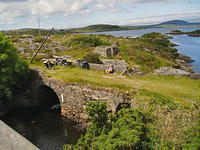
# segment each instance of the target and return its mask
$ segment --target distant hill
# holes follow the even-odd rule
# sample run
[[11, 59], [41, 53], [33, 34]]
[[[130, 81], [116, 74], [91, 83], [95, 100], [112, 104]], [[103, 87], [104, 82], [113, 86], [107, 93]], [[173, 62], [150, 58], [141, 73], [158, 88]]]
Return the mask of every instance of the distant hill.
[[122, 28], [123, 27], [121, 27], [117, 25], [113, 25], [103, 24], [100, 24], [96, 25], [91, 25], [84, 28], [84, 29], [95, 30], [118, 30]]
[[198, 25], [199, 24], [200, 26], [200, 22], [198, 23], [193, 23], [187, 22], [183, 20], [170, 20], [172, 21], [168, 21], [158, 24], [159, 25], [176, 25], [180, 26], [181, 25]]
[[124, 30], [128, 30], [128, 29], [127, 27], [123, 27], [116, 25], [102, 24], [98, 24], [96, 25], [91, 25], [86, 27], [80, 28], [70, 29], [71, 32], [79, 32], [77, 33], [82, 32], [95, 32], [110, 31], [115, 31]]
[[[55, 29], [54, 32], [61, 33], [76, 33], [93, 32], [97, 32], [112, 31], [129, 30], [133, 30], [149, 28], [160, 28], [168, 26], [186, 26], [199, 25], [200, 27], [200, 22], [195, 23], [191, 23], [183, 20], [170, 20], [172, 21], [161, 22], [163, 23], [152, 25], [148, 25], [126, 26], [127, 25], [122, 26], [106, 24], [100, 24], [92, 25], [84, 27], [79, 28], [63, 29]], [[28, 28], [23, 28], [18, 30], [26, 31], [31, 30], [36, 31], [39, 29]], [[46, 29], [40, 29], [42, 31], [48, 30]]]

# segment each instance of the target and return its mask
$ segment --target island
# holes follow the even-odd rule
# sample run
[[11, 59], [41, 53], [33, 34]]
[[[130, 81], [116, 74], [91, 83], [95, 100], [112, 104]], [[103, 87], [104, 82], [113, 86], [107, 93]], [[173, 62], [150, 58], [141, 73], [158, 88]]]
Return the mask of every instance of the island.
[[200, 30], [196, 30], [191, 32], [183, 32], [179, 30], [173, 30], [171, 31], [167, 34], [176, 35], [181, 35], [185, 34], [189, 36], [198, 37], [200, 37]]

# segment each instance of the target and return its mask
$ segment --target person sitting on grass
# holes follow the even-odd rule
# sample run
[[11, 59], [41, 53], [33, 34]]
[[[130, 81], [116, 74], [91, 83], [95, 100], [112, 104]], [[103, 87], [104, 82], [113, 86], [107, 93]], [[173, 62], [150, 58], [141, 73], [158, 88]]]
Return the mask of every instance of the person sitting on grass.
[[47, 60], [44, 60], [43, 63], [45, 67], [45, 68], [49, 68], [49, 64]]
[[111, 66], [107, 69], [106, 69], [105, 73], [113, 74], [114, 72], [114, 68], [112, 64], [109, 65]]

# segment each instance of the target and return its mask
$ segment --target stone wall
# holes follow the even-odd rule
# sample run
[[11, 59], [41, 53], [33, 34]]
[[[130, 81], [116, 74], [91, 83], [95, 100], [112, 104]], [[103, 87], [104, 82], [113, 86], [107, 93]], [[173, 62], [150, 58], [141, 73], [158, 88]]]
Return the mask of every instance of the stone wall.
[[[93, 101], [106, 101], [108, 105], [108, 111], [110, 111], [114, 112], [120, 104], [124, 103], [128, 103], [131, 104], [132, 95], [135, 95], [128, 92], [121, 91], [116, 89], [97, 87], [86, 85], [79, 83], [68, 83], [44, 77], [44, 76], [41, 71], [37, 70], [32, 70], [32, 78], [29, 83], [25, 93], [27, 94], [23, 95], [23, 94], [16, 100], [17, 104], [13, 102], [13, 104], [11, 108], [15, 106], [18, 107], [35, 107], [40, 106], [47, 107], [48, 103], [44, 104], [49, 100], [47, 98], [47, 101], [39, 98], [39, 95], [45, 95], [44, 91], [40, 91], [41, 87], [44, 87], [44, 85], [52, 89], [58, 97], [58, 101], [56, 99], [54, 100], [60, 103], [62, 116], [63, 115], [73, 120], [81, 123], [85, 123], [87, 120], [87, 116], [85, 110], [86, 107], [88, 102]], [[55, 107], [54, 104], [53, 106], [49, 106], [49, 108], [51, 108]]]
[[85, 108], [86, 108], [88, 102], [100, 100], [101, 101], [106, 101], [108, 105], [108, 110], [114, 112], [120, 103], [131, 103], [131, 98], [129, 93], [128, 93], [117, 91], [111, 89], [92, 87], [87, 85], [75, 84], [66, 83], [51, 79], [45, 79], [45, 85], [49, 86], [50, 87], [55, 91], [59, 98], [61, 106], [62, 114], [67, 116], [67, 117], [72, 119], [78, 122], [84, 122], [87, 120], [87, 116], [85, 112]]
[[94, 52], [100, 54], [102, 56], [107, 57], [111, 56], [115, 56], [119, 53], [119, 49], [117, 47], [113, 46], [98, 46], [100, 47], [96, 47], [94, 50]]
[[14, 130], [15, 129], [10, 128], [10, 127], [0, 120], [0, 150], [39, 150], [39, 148], [38, 148], [25, 138]]

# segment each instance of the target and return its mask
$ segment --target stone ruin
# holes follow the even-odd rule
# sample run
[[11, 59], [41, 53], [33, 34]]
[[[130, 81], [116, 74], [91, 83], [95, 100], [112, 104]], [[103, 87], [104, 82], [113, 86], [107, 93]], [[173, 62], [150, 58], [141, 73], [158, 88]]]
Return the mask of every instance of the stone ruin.
[[111, 64], [113, 65], [116, 72], [121, 72], [129, 66], [129, 65], [125, 60], [109, 59], [101, 59], [101, 62], [104, 64], [95, 64], [89, 63], [91, 69], [100, 70], [105, 70], [109, 68], [110, 64]]
[[102, 56], [107, 57], [111, 56], [115, 56], [119, 53], [119, 49], [117, 47], [113, 46], [98, 46], [100, 47], [96, 47], [94, 50], [94, 52], [100, 54]]

